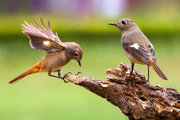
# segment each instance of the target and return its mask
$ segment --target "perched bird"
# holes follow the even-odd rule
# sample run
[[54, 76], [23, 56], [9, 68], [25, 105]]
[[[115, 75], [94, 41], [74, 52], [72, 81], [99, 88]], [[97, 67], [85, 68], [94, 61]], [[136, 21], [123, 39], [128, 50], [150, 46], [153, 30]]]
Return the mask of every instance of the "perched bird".
[[167, 78], [156, 64], [156, 60], [154, 48], [153, 46], [148, 39], [143, 33], [138, 26], [134, 21], [128, 18], [123, 18], [114, 23], [109, 23], [109, 25], [113, 25], [119, 28], [122, 34], [121, 43], [125, 53], [131, 62], [132, 67], [128, 81], [128, 84], [130, 79], [134, 68], [134, 64], [136, 63], [141, 64], [146, 64], [148, 67], [148, 77], [147, 81], [149, 82], [149, 66], [151, 66], [162, 79], [167, 80]]
[[[41, 17], [41, 27], [35, 20], [34, 22], [35, 26], [31, 24], [28, 24], [25, 20], [25, 24], [22, 24], [22, 31], [30, 40], [30, 44], [32, 48], [46, 51], [46, 54], [43, 59], [28, 70], [12, 80], [8, 83], [13, 83], [21, 79], [30, 74], [40, 72], [48, 72], [48, 75], [54, 77], [60, 78], [64, 80], [66, 82], [64, 79], [67, 75], [69, 73], [65, 74], [62, 78], [61, 74], [61, 70], [63, 66], [67, 64], [70, 60], [74, 59], [75, 60], [79, 63], [79, 66], [81, 66], [82, 50], [80, 46], [77, 43], [73, 42], [62, 42], [59, 38], [57, 34], [58, 33], [54, 34], [50, 26], [50, 22], [48, 22], [48, 27], [45, 26]], [[51, 75], [51, 72], [58, 72], [58, 76]]]

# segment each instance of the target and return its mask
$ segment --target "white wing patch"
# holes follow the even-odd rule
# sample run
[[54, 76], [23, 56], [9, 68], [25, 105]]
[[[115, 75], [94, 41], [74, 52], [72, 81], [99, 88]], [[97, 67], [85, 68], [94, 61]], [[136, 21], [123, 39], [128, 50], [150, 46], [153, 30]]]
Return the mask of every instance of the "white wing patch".
[[154, 49], [153, 45], [150, 43], [151, 47]]
[[43, 41], [43, 44], [47, 46], [51, 45], [50, 44], [50, 41]]
[[138, 50], [139, 49], [139, 45], [136, 43], [132, 45], [129, 47], [133, 47]]

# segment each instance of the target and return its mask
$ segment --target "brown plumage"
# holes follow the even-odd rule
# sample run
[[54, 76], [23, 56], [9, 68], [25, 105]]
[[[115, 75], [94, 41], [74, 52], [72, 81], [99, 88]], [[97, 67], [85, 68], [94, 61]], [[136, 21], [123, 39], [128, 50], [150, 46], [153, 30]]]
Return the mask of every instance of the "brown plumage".
[[[23, 28], [22, 27], [22, 31], [30, 40], [30, 44], [32, 48], [46, 51], [46, 54], [42, 60], [31, 68], [17, 77], [10, 81], [9, 83], [13, 83], [21, 79], [30, 74], [40, 72], [48, 72], [48, 75], [54, 77], [60, 78], [64, 80], [65, 82], [64, 78], [68, 75], [66, 74], [62, 77], [60, 72], [63, 66], [67, 64], [69, 61], [73, 59], [77, 61], [81, 67], [81, 63], [80, 62], [82, 58], [82, 50], [80, 46], [77, 43], [73, 42], [62, 42], [59, 38], [57, 34], [58, 33], [54, 34], [50, 26], [50, 22], [48, 22], [48, 29], [44, 24], [42, 18], [41, 19], [41, 27], [35, 20], [34, 22], [35, 26], [31, 24], [32, 25], [28, 24], [25, 20], [25, 24], [22, 24]], [[51, 75], [51, 72], [58, 72], [58, 76]]]
[[113, 25], [118, 27], [120, 30], [122, 34], [121, 43], [123, 48], [125, 52], [125, 53], [130, 60], [132, 65], [132, 69], [130, 74], [130, 78], [131, 76], [133, 71], [134, 65], [135, 63], [142, 64], [146, 64], [148, 67], [148, 82], [149, 80], [149, 66], [153, 66], [152, 67], [162, 79], [167, 80], [167, 78], [159, 68], [156, 64], [156, 59], [153, 45], [152, 45], [148, 39], [143, 33], [134, 21], [128, 18], [123, 18], [114, 23], [110, 23], [109, 25]]

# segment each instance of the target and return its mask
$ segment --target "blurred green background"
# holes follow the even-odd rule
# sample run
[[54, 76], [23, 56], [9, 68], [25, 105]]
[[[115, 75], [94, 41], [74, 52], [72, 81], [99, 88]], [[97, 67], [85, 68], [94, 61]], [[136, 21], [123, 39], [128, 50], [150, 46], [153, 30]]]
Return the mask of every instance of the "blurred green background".
[[[90, 76], [100, 80], [106, 79], [106, 69], [117, 67], [120, 62], [130, 63], [128, 59], [125, 55], [120, 44], [121, 35], [118, 29], [112, 26], [108, 26], [108, 23], [113, 22], [123, 17], [129, 17], [135, 21], [153, 44], [155, 48], [158, 65], [167, 76], [169, 80], [167, 81], [162, 80], [151, 68], [150, 71], [150, 83], [153, 85], [159, 85], [165, 87], [171, 87], [180, 91], [180, 73], [180, 47], [179, 49], [180, 41], [180, 0], [105, 0], [100, 1], [96, 0], [64, 0], [60, 1], [56, 0], [21, 0], [17, 1], [7, 0], [6, 1], [0, 0], [0, 79], [0, 120], [71, 120], [107, 120], [111, 119], [116, 120], [127, 120], [128, 118], [121, 113], [120, 109], [98, 96], [88, 91], [83, 88], [70, 83], [66, 84], [61, 79], [51, 78], [45, 73], [34, 74], [26, 77], [22, 80], [15, 84], [10, 85], [8, 82], [15, 77], [29, 68], [40, 60], [45, 53], [44, 51], [34, 50], [30, 47], [28, 38], [21, 33], [21, 24], [25, 21], [32, 22], [34, 18], [37, 22], [41, 16], [46, 23], [50, 19], [52, 28], [60, 37], [61, 41], [74, 41], [81, 45], [83, 52], [82, 67], [79, 67], [76, 61], [72, 61], [62, 69], [63, 74], [70, 71], [74, 74], [81, 71], [83, 76]], [[136, 65], [135, 68], [147, 76], [147, 67], [142, 65]]]

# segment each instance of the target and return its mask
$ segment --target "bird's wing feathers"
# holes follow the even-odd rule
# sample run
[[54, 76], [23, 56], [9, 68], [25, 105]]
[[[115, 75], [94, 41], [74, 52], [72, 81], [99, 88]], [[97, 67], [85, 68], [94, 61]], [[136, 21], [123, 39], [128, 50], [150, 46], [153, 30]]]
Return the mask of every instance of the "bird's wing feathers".
[[31, 24], [28, 24], [25, 20], [25, 24], [22, 24], [23, 28], [22, 26], [22, 32], [30, 38], [30, 43], [32, 48], [37, 49], [44, 50], [48, 50], [52, 48], [54, 48], [63, 49], [63, 45], [56, 32], [56, 35], [54, 34], [50, 26], [50, 22], [48, 22], [48, 28], [45, 26], [43, 21], [41, 17], [41, 27], [35, 20], [34, 22], [35, 26]]
[[153, 46], [150, 42], [149, 45], [148, 44], [147, 49], [150, 53], [153, 59], [156, 60], [154, 47]]
[[132, 32], [131, 34], [123, 35], [122, 40], [122, 45], [124, 49], [136, 59], [141, 61], [145, 63], [145, 64], [149, 64], [149, 59], [151, 58], [155, 60], [156, 60], [154, 49], [153, 45], [150, 42], [145, 35], [141, 32]]
[[126, 51], [130, 54], [136, 59], [145, 63], [146, 64], [148, 64], [148, 61], [150, 57], [150, 53], [148, 52], [144, 46], [137, 44], [123, 43], [123, 45], [122, 43], [123, 47], [125, 50]]

